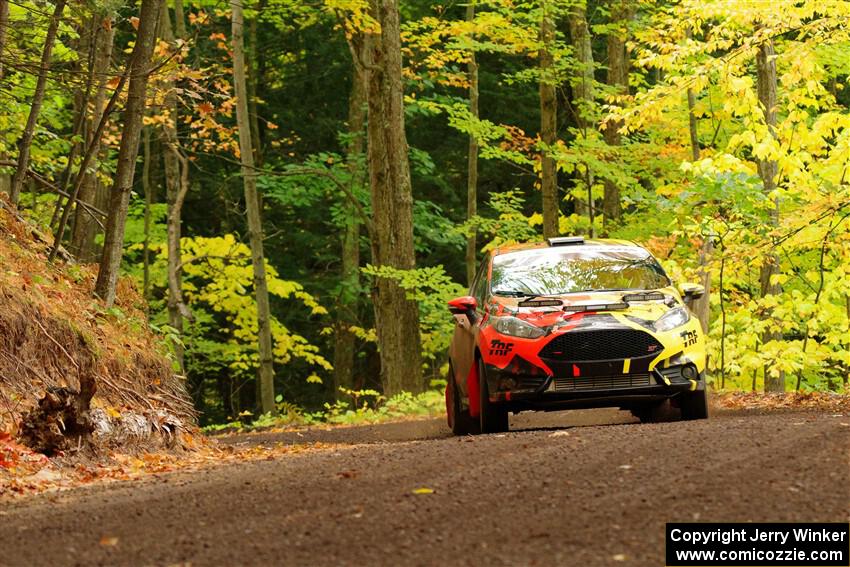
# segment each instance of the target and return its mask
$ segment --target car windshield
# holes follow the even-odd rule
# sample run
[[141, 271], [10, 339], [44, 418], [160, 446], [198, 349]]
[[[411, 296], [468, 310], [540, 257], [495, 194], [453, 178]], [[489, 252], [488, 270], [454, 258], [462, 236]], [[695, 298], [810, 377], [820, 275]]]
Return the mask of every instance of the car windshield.
[[583, 247], [561, 247], [514, 252], [496, 256], [493, 261], [491, 289], [494, 294], [507, 296], [532, 295], [558, 295], [584, 291], [639, 290], [653, 290], [670, 285], [670, 281], [657, 261], [647, 251], [637, 247]]

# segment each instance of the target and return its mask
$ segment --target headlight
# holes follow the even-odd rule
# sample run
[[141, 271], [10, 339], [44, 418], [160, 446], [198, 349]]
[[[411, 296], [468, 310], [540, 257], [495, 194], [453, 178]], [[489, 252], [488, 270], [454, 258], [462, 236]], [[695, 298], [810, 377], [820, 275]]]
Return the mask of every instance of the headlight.
[[545, 331], [518, 318], [510, 316], [492, 317], [492, 323], [495, 329], [501, 334], [523, 338], [533, 339], [538, 338], [544, 335]]
[[682, 307], [673, 308], [657, 320], [653, 325], [656, 331], [663, 332], [671, 330], [687, 323], [690, 319], [690, 315], [686, 309]]

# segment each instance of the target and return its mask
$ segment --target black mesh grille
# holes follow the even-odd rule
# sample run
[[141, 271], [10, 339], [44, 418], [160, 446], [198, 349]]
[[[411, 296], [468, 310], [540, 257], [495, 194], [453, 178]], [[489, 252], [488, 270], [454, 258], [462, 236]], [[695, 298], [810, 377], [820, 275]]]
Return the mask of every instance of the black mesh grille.
[[602, 376], [589, 377], [567, 378], [556, 378], [555, 383], [555, 391], [580, 391], [603, 390], [621, 389], [643, 387], [655, 384], [650, 375], [644, 375]]
[[520, 390], [533, 389], [535, 390], [539, 388], [545, 383], [546, 377], [542, 376], [520, 376], [517, 381], [516, 389]]
[[540, 357], [545, 358], [570, 361], [584, 361], [607, 360], [643, 357], [659, 353], [662, 349], [662, 345], [648, 333], [630, 329], [609, 329], [603, 330], [576, 332], [568, 332], [557, 337], [548, 343], [540, 352]]

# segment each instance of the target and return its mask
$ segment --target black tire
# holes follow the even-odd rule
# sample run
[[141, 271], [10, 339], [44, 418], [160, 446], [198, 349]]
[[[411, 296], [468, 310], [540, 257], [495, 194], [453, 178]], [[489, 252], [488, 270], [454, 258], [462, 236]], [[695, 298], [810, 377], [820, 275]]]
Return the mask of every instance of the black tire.
[[454, 378], [454, 372], [450, 365], [448, 378], [447, 391], [450, 401], [447, 405], [449, 426], [455, 436], [460, 436], [478, 433], [478, 421], [472, 418], [468, 410], [464, 410], [462, 405], [460, 393]]
[[490, 433], [500, 433], [509, 431], [509, 415], [507, 410], [500, 405], [490, 402], [488, 389], [484, 365], [482, 361], [478, 360], [478, 364], [480, 412], [480, 432], [485, 434]]
[[631, 413], [643, 423], [661, 423], [681, 420], [681, 412], [672, 406], [670, 400], [664, 400], [659, 402], [653, 402], [631, 408]]
[[707, 384], [705, 389], [692, 391], [681, 394], [679, 403], [683, 420], [696, 420], [709, 418], [709, 409]]

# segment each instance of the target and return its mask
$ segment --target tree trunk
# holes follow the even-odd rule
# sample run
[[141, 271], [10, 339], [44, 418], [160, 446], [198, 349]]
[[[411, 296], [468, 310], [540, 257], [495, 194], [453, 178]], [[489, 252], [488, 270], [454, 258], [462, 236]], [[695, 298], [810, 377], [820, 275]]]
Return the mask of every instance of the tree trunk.
[[[704, 288], [704, 295], [693, 303], [693, 309], [701, 323], [703, 332], [708, 334], [710, 326], [710, 300], [711, 274], [708, 266], [714, 247], [710, 236], [704, 236], [699, 255], [700, 275], [701, 283]], [[699, 142], [697, 135], [697, 120], [694, 113], [695, 101], [693, 89], [689, 89], [687, 94], [689, 115], [689, 129], [693, 161], [699, 160], [700, 154]], [[687, 35], [690, 36], [690, 30]]]
[[[249, 34], [249, 42], [248, 57], [246, 61], [248, 103], [255, 167], [261, 167], [264, 161], [259, 117], [258, 98], [259, 84], [263, 78], [258, 73], [258, 66], [256, 62], [260, 56], [260, 51], [258, 44], [257, 17], [250, 19], [248, 30]], [[258, 9], [263, 10], [262, 2], [258, 2]]]
[[[777, 77], [773, 42], [769, 39], [759, 47], [756, 58], [757, 68], [757, 86], [759, 101], [763, 109], [765, 121], [770, 135], [774, 137], [777, 121], [776, 111]], [[777, 187], [778, 163], [774, 160], [757, 160], [758, 172], [763, 184], [763, 189], [766, 195], [773, 195], [775, 207], [770, 211], [769, 222], [771, 229], [779, 227], [779, 199], [774, 194]], [[764, 261], [760, 275], [762, 296], [781, 294], [781, 286], [773, 279], [780, 274], [779, 257], [772, 247]], [[776, 377], [765, 367], [765, 392], [781, 392], [785, 390], [785, 377], [782, 371]], [[783, 336], [781, 331], [769, 329], [762, 335], [762, 344], [766, 344], [771, 340], [781, 341]], [[772, 315], [768, 312], [765, 317], [772, 320]]]
[[695, 99], [695, 95], [693, 90], [689, 88], [687, 92], [689, 112], [689, 130], [693, 161], [698, 161], [700, 158], [700, 148], [697, 127], [697, 119], [694, 113]]
[[[106, 104], [106, 86], [109, 70], [109, 63], [112, 57], [112, 45], [115, 34], [115, 30], [111, 22], [105, 24], [107, 16], [102, 14], [94, 17], [97, 30], [93, 64], [97, 85], [91, 111], [85, 118], [85, 144], [87, 148], [94, 143], [92, 150], [95, 157], [101, 153], [100, 137], [95, 137], [97, 126], [101, 121]], [[71, 236], [71, 251], [78, 260], [88, 263], [97, 261], [97, 247], [95, 241], [99, 228], [92, 215], [81, 213], [75, 216], [73, 230]], [[85, 170], [76, 174], [82, 176], [78, 198], [81, 202], [93, 205], [103, 210], [107, 207], [106, 191], [98, 179], [97, 172]]]
[[586, 18], [586, 8], [582, 3], [573, 7], [569, 14], [568, 23], [575, 57], [578, 63], [578, 77], [573, 82], [573, 90], [576, 109], [576, 122], [580, 130], [585, 131], [594, 125], [590, 117], [595, 95], [594, 82], [594, 64], [591, 41], [591, 37]]
[[[697, 128], [698, 124], [695, 112], [696, 97], [692, 88], [688, 88], [687, 93], [687, 99], [689, 115], [689, 134], [693, 161], [698, 161], [700, 158], [700, 147]], [[691, 31], [689, 27], [686, 31], [686, 36], [689, 40], [691, 37]]]
[[[95, 60], [97, 56], [98, 40], [101, 31], [97, 13], [90, 18], [81, 23], [79, 28], [77, 72], [81, 75], [86, 74], [86, 85], [84, 89], [79, 89], [74, 93], [73, 102], [74, 119], [73, 124], [73, 136], [75, 140], [69, 153], [66, 167], [58, 186], [62, 191], [66, 191], [74, 178], [72, 174], [75, 158], [87, 150], [87, 120], [94, 91], [97, 81], [95, 77]], [[70, 232], [72, 237], [81, 218], [89, 214], [78, 202], [71, 218], [71, 228]], [[62, 211], [63, 198], [60, 194], [56, 201], [50, 227], [56, 227]], [[75, 251], [72, 246], [69, 250], [75, 256]]]
[[124, 124], [112, 190], [110, 195], [103, 250], [98, 276], [95, 286], [95, 293], [108, 307], [114, 303], [116, 286], [123, 252], [123, 245], [127, 212], [134, 176], [146, 99], [146, 91], [161, 1], [157, 0], [142, 0], [139, 18], [138, 33], [129, 64], [130, 71], [127, 98], [123, 120]]
[[244, 28], [242, 0], [231, 0], [232, 16], [233, 72], [235, 94], [237, 99], [236, 110], [240, 152], [253, 271], [254, 289], [256, 298], [258, 322], [258, 335], [260, 362], [259, 375], [261, 409], [263, 413], [276, 414], [274, 387], [274, 376], [269, 297], [265, 269], [261, 212], [261, 203], [256, 184], [257, 173], [255, 168], [247, 96], [244, 45]]
[[[334, 396], [338, 397], [340, 388], [353, 389], [353, 384], [356, 337], [349, 328], [357, 323], [357, 309], [360, 287], [360, 216], [353, 203], [346, 198], [343, 203], [347, 211], [345, 228], [343, 232], [341, 258], [341, 290], [337, 317], [334, 354]], [[368, 83], [367, 72], [354, 60], [353, 66], [351, 95], [349, 101], [348, 126], [349, 140], [347, 155], [352, 190], [363, 185], [365, 178], [363, 158], [364, 146], [364, 132], [366, 120], [366, 103]]]
[[[92, 29], [95, 43], [93, 65], [94, 69], [98, 70], [96, 88], [90, 113], [86, 112], [84, 130], [84, 144], [87, 149], [93, 143], [92, 152], [96, 156], [101, 153], [99, 136], [95, 137], [95, 133], [103, 115], [106, 102], [106, 93], [108, 74], [113, 47], [114, 29], [111, 23], [105, 24], [107, 16], [103, 14], [98, 14], [93, 17]], [[75, 215], [71, 239], [70, 250], [79, 261], [87, 263], [97, 261], [97, 252], [95, 240], [99, 227], [90, 214], [80, 213]], [[104, 192], [96, 173], [87, 169], [76, 174], [82, 176], [78, 197], [80, 202], [105, 208]]]
[[174, 30], [177, 38], [184, 39], [186, 35], [185, 18], [184, 13], [183, 0], [174, 0], [174, 7], [175, 25]]
[[[573, 82], [573, 98], [577, 125], [586, 139], [588, 135], [588, 129], [594, 126], [590, 117], [595, 96], [594, 81], [594, 63], [592, 50], [591, 37], [586, 18], [586, 8], [584, 4], [578, 4], [571, 9], [568, 19], [569, 28], [576, 60], [579, 65], [579, 75]], [[587, 201], [586, 205], [579, 200], [575, 211], [580, 214], [587, 213], [590, 221], [590, 236], [594, 235], [594, 219], [595, 213], [592, 195], [593, 174], [587, 163], [584, 163]]]
[[[9, 0], [0, 0], [0, 82], [2, 82], [5, 76], [4, 57], [8, 25], [9, 25]], [[0, 192], [10, 194], [11, 192], [11, 176], [5, 172], [0, 172]], [[5, 161], [8, 157], [4, 148], [0, 152], [0, 161]], [[5, 132], [0, 130], [0, 135], [5, 138]]]
[[[607, 51], [608, 59], [607, 82], [619, 96], [628, 94], [628, 58], [626, 50], [626, 26], [631, 13], [631, 6], [627, 3], [615, 2], [611, 9], [611, 17], [617, 29], [612, 30], [607, 37]], [[622, 214], [621, 205], [620, 186], [607, 178], [604, 183], [603, 210], [603, 222], [607, 228], [612, 223], [618, 222]], [[621, 146], [621, 135], [619, 131], [623, 124], [619, 119], [607, 123], [603, 133], [606, 143], [610, 146]]]
[[151, 208], [154, 202], [154, 198], [150, 174], [151, 152], [150, 127], [143, 127], [142, 135], [143, 139], [142, 187], [144, 195], [143, 244], [143, 297], [149, 300], [150, 286], [150, 240], [151, 218]]
[[692, 308], [700, 321], [704, 333], [708, 334], [710, 323], [710, 302], [711, 280], [711, 273], [708, 267], [709, 262], [714, 250], [713, 242], [710, 237], [705, 236], [699, 253], [699, 262], [700, 268], [699, 272], [701, 283], [704, 288], [704, 295], [700, 298], [694, 301]]
[[[76, 159], [78, 155], [85, 152], [86, 148], [84, 143], [85, 135], [86, 118], [96, 74], [94, 63], [97, 46], [97, 36], [99, 28], [95, 15], [92, 18], [81, 23], [77, 30], [79, 36], [76, 40], [78, 59], [75, 70], [82, 76], [86, 77], [84, 88], [75, 90], [73, 97], [73, 123], [71, 139], [73, 140], [67, 159], [66, 165], [58, 183], [58, 189], [64, 193], [71, 182]], [[64, 197], [60, 193], [55, 203], [54, 210], [49, 226], [53, 228], [59, 226], [54, 233], [54, 248], [58, 247], [59, 242], [63, 239], [67, 221], [71, 212], [75, 221], [80, 214], [86, 214], [84, 210], [75, 203], [68, 204], [63, 208]], [[60, 214], [66, 220], [59, 224]]]
[[[167, 272], [168, 294], [167, 308], [169, 324], [180, 337], [183, 333], [184, 317], [191, 314], [183, 302], [182, 289], [182, 275], [181, 226], [182, 206], [189, 188], [188, 175], [188, 161], [183, 155], [180, 150], [177, 132], [178, 112], [177, 96], [173, 82], [169, 81], [162, 86], [166, 92], [164, 104], [168, 117], [162, 127], [163, 156], [167, 209]], [[163, 5], [161, 15], [161, 35], [168, 44], [174, 44], [174, 35], [167, 5]], [[175, 347], [175, 353], [181, 372], [185, 372], [183, 346], [178, 343]], [[183, 15], [175, 10], [175, 19], [179, 22]]]
[[46, 34], [37, 81], [27, 122], [18, 144], [18, 155], [17, 166], [11, 181], [10, 199], [12, 203], [17, 204], [28, 170], [31, 147], [39, 114], [43, 103], [52, 53], [58, 29], [66, 2], [65, 0], [58, 0], [54, 8]]
[[[368, 96], [368, 155], [373, 214], [374, 234], [372, 240], [372, 259], [375, 265], [404, 270], [415, 268], [412, 209], [413, 203], [404, 115], [401, 44], [398, 0], [371, 0], [373, 15], [382, 29], [372, 43]], [[418, 305], [393, 279], [377, 278], [374, 294], [374, 308], [381, 360], [381, 376], [385, 395], [391, 396], [403, 391], [421, 392], [423, 387]]]
[[3, 79], [5, 75], [5, 50], [10, 11], [9, 0], [0, 0], [0, 56], [0, 69], [0, 79]]
[[[53, 261], [59, 249], [61, 237], [64, 233], [65, 227], [71, 211], [76, 205], [80, 190], [85, 178], [85, 174], [88, 170], [88, 166], [99, 148], [100, 138], [104, 131], [107, 120], [115, 106], [122, 91], [125, 83], [133, 68], [132, 65], [128, 65], [121, 77], [103, 112], [80, 163], [77, 176], [67, 202], [63, 209], [59, 224], [54, 234], [54, 243], [49, 256], [49, 260]], [[98, 208], [109, 210], [110, 204], [108, 203], [102, 206], [98, 204]], [[138, 152], [138, 139], [136, 139], [135, 151]], [[70, 169], [66, 168], [66, 172], [70, 177]], [[107, 223], [110, 221], [107, 215]], [[119, 147], [119, 158], [121, 156]]]
[[555, 160], [550, 156], [548, 147], [555, 143], [557, 134], [557, 104], [552, 49], [555, 38], [555, 26], [549, 7], [548, 0], [542, 0], [542, 13], [540, 25], [540, 33], [539, 67], [540, 71], [539, 88], [540, 114], [541, 124], [540, 128], [541, 150], [541, 182], [543, 217], [543, 231], [545, 239], [559, 235], [559, 199], [557, 181], [557, 170]]
[[[477, 213], [478, 158], [479, 150], [478, 140], [470, 134], [468, 144], [467, 206], [467, 220], [474, 218]], [[478, 71], [475, 48], [469, 50], [468, 74], [469, 80], [469, 101], [470, 113], [475, 119], [479, 119], [479, 94]], [[476, 272], [477, 244], [477, 231], [473, 230], [467, 238], [466, 259], [467, 286], [471, 284]], [[466, 16], [468, 22], [472, 22], [475, 17], [475, 0], [469, 0]]]

